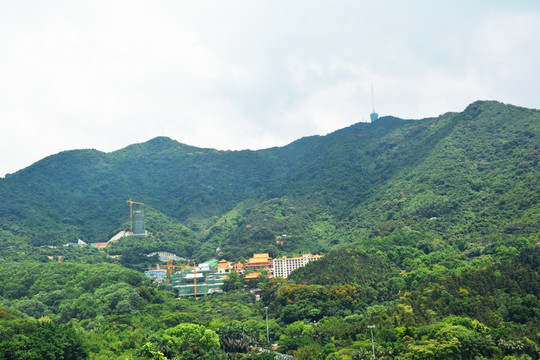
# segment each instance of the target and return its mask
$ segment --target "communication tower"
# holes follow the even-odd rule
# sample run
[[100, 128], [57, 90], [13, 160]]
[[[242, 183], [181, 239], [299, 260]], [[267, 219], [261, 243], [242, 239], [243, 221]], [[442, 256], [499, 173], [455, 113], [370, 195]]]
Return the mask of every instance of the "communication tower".
[[378, 118], [378, 113], [376, 113], [374, 104], [374, 100], [373, 85], [371, 86], [372, 98], [372, 113], [370, 115], [371, 122], [373, 122], [377, 120]]

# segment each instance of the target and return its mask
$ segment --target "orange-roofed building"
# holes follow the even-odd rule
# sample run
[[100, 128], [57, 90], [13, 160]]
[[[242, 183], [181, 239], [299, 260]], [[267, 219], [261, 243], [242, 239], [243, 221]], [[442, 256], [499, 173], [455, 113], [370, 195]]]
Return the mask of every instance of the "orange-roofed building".
[[262, 274], [258, 272], [253, 272], [244, 276], [244, 280], [250, 281], [248, 280], [250, 280], [259, 278]]
[[217, 265], [217, 273], [220, 274], [224, 274], [228, 273], [232, 270], [234, 265], [233, 262], [230, 262], [224, 259], [223, 259], [219, 261]]
[[246, 265], [246, 270], [249, 269], [255, 270], [262, 269], [270, 271], [272, 271], [273, 264], [272, 259], [269, 255], [268, 253], [257, 253], [253, 255], [253, 257], [249, 259], [247, 264]]
[[245, 271], [245, 265], [243, 263], [239, 262], [233, 265], [233, 270], [238, 273], [241, 274]]

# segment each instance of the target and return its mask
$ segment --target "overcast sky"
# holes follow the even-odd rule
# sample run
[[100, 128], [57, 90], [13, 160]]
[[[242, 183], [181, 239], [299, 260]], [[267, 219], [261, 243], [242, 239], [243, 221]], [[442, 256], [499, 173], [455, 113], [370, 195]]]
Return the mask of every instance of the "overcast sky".
[[532, 108], [540, 108], [540, 1], [367, 1], [313, 0], [139, 1], [5, 0], [0, 2], [0, 176], [17, 171], [51, 154], [70, 149], [93, 148], [108, 152], [162, 135], [190, 145], [220, 149], [257, 149], [285, 145], [303, 136], [322, 135], [367, 119], [372, 109], [371, 83], [374, 89], [376, 110], [379, 114], [415, 119], [436, 116], [449, 111], [462, 111], [471, 101], [490, 99]]

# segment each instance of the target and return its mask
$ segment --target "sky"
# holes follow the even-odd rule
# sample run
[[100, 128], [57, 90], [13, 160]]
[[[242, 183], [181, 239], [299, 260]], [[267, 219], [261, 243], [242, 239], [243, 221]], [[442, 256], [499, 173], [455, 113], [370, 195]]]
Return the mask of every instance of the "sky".
[[87, 1], [4, 0], [0, 2], [0, 176], [22, 169], [47, 156], [66, 150], [91, 148], [109, 152], [159, 136], [167, 136], [187, 145], [225, 150], [259, 149], [285, 145], [301, 137], [326, 134], [368, 119], [373, 107], [371, 92], [373, 86], [375, 110], [382, 116], [389, 115], [407, 119], [433, 117], [451, 111], [462, 111], [475, 100], [494, 100], [530, 108], [540, 108], [540, 1], [475, 0], [459, 1], [316, 0], [138, 1], [95, 0]]

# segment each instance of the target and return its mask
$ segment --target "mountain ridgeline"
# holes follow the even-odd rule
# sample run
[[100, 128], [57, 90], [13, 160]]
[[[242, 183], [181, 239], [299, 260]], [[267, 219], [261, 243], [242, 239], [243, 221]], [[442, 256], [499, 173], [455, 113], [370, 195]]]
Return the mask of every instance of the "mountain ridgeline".
[[[0, 180], [0, 235], [4, 247], [24, 245], [59, 245], [79, 238], [87, 242], [105, 241], [119, 231], [129, 229], [129, 207], [125, 200], [130, 198], [145, 203], [146, 227], [152, 235], [148, 239], [132, 241], [145, 251], [169, 250], [185, 257], [226, 257], [231, 259], [249, 255], [254, 251], [268, 251], [272, 253], [326, 252], [337, 245], [388, 235], [398, 231], [412, 231], [427, 234], [436, 243], [453, 244], [473, 253], [502, 239], [538, 236], [540, 229], [540, 111], [489, 101], [480, 101], [469, 105], [462, 113], [448, 113], [435, 118], [411, 121], [386, 116], [373, 123], [359, 123], [328, 135], [304, 138], [283, 147], [254, 151], [220, 151], [187, 146], [165, 137], [160, 137], [110, 153], [93, 150], [66, 151], [46, 158]], [[121, 253], [123, 248], [120, 242], [112, 248]]]

